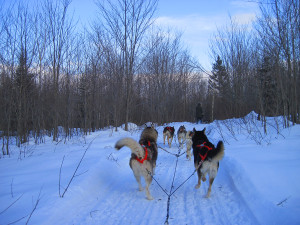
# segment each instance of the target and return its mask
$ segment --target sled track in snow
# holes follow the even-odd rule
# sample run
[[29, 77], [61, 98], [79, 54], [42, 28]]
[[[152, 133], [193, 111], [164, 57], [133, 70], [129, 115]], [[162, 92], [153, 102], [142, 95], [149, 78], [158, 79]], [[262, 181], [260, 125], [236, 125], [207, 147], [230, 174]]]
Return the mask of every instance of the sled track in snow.
[[[55, 220], [60, 217], [63, 224], [109, 224], [113, 225], [120, 224], [163, 224], [167, 222], [173, 224], [259, 224], [249, 207], [247, 202], [240, 200], [244, 198], [235, 186], [226, 157], [226, 152], [224, 158], [220, 163], [219, 171], [212, 187], [211, 197], [207, 199], [205, 196], [208, 186], [208, 182], [203, 182], [199, 190], [194, 188], [197, 182], [196, 176], [193, 176], [183, 184], [180, 188], [176, 190], [195, 170], [193, 160], [188, 161], [184, 155], [180, 157], [175, 157], [163, 151], [159, 150], [155, 178], [159, 184], [153, 181], [150, 190], [155, 199], [151, 201], [146, 200], [144, 191], [139, 192], [137, 183], [128, 164], [130, 156], [127, 151], [118, 152], [118, 163], [111, 163], [111, 171], [103, 171], [102, 162], [89, 171], [89, 177], [85, 180], [70, 190], [69, 196], [74, 195], [82, 195], [82, 198], [76, 198], [74, 201], [66, 196], [63, 202], [56, 207], [53, 213]], [[66, 207], [72, 207], [71, 212], [72, 216], [66, 216], [59, 211]], [[173, 145], [168, 151], [175, 153], [179, 152], [177, 147]], [[73, 218], [71, 222], [64, 218]], [[51, 217], [46, 224], [51, 224]], [[163, 146], [162, 142], [157, 144]], [[170, 193], [168, 197], [166, 193]]]

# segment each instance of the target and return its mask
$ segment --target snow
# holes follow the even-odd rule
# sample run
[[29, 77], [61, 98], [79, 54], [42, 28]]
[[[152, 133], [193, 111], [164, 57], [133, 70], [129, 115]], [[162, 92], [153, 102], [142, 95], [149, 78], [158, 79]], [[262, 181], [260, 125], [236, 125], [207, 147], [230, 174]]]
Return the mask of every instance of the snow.
[[[157, 126], [159, 151], [155, 179], [159, 184], [153, 181], [150, 190], [154, 200], [148, 201], [144, 191], [140, 192], [129, 165], [130, 150], [126, 147], [117, 152], [113, 146], [120, 138], [129, 137], [138, 140], [143, 128], [131, 123], [127, 133], [122, 125], [116, 132], [113, 128], [104, 129], [85, 136], [76, 135], [73, 139], [54, 142], [47, 136], [43, 143], [37, 145], [32, 141], [18, 149], [12, 142], [10, 156], [1, 156], [0, 161], [0, 224], [65, 224], [162, 224], [166, 221], [168, 197], [160, 186], [169, 194], [177, 162], [173, 190], [183, 183], [194, 171], [193, 161], [188, 161], [184, 154], [178, 158], [162, 150], [161, 147], [175, 154], [180, 150], [175, 137], [171, 148], [163, 144], [163, 126]], [[216, 145], [219, 140], [223, 140], [225, 145], [225, 158], [221, 161], [218, 174], [213, 184], [210, 198], [205, 198], [208, 182], [202, 183], [200, 189], [194, 189], [197, 182], [196, 173], [170, 197], [168, 224], [300, 224], [300, 124], [283, 129], [279, 118], [268, 118], [267, 136], [264, 134], [261, 122], [256, 120], [256, 115], [252, 112], [244, 118], [239, 118], [222, 121], [215, 121], [210, 124], [196, 124], [185, 122], [175, 122], [167, 125], [174, 126], [176, 131], [183, 124], [188, 130], [205, 128], [210, 141]], [[85, 155], [74, 178], [65, 194], [61, 197], [85, 151]], [[59, 195], [59, 179], [61, 167], [61, 186]], [[186, 151], [185, 147], [180, 152]]]

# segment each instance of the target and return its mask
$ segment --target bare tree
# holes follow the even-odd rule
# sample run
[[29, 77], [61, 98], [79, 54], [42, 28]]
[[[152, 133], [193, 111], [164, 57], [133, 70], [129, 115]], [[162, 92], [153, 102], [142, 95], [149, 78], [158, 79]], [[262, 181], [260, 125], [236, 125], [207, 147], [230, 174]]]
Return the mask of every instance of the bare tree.
[[60, 120], [59, 107], [59, 83], [67, 47], [67, 41], [71, 36], [73, 32], [74, 27], [72, 17], [68, 17], [67, 14], [68, 8], [72, 0], [55, 0], [57, 1], [46, 0], [43, 5], [44, 21], [46, 23], [49, 34], [48, 35], [50, 45], [47, 53], [49, 58], [51, 72], [52, 74], [52, 81], [53, 105], [52, 109], [53, 127], [53, 140], [57, 140], [58, 134], [58, 128]]
[[128, 130], [128, 125], [131, 103], [132, 105], [133, 83], [134, 75], [136, 72], [136, 63], [141, 50], [140, 46], [145, 33], [152, 23], [153, 22], [152, 18], [157, 6], [157, 0], [118, 0], [114, 2], [107, 0], [102, 2], [100, 1], [97, 2], [102, 18], [102, 24], [105, 30], [109, 35], [110, 38], [115, 41], [117, 49], [122, 59], [122, 74], [124, 78], [125, 98], [124, 100], [125, 104], [125, 129]]
[[287, 120], [291, 119], [293, 123], [299, 122], [299, 79], [300, 75], [299, 66], [300, 56], [299, 52], [300, 34], [299, 24], [300, 12], [299, 10], [300, 6], [300, 2], [292, 0], [271, 0], [266, 3], [261, 2], [261, 16], [258, 21], [257, 29], [261, 42], [261, 48], [263, 52], [268, 52], [277, 62], [274, 66], [276, 76], [274, 76], [278, 83], [280, 96], [282, 104], [283, 114], [286, 122], [286, 126], [288, 126]]

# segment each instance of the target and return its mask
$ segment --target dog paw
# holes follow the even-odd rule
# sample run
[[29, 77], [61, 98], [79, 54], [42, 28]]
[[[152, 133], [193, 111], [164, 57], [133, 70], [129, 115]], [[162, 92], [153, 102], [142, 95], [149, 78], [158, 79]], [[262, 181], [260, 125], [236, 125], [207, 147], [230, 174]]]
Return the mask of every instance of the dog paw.
[[196, 185], [195, 188], [195, 189], [199, 189], [200, 187], [200, 185]]
[[207, 193], [205, 197], [205, 198], [209, 198], [210, 197], [210, 193]]
[[152, 200], [155, 199], [151, 196], [147, 196], [147, 200]]
[[206, 177], [202, 177], [202, 181], [205, 182], [206, 181]]
[[145, 189], [141, 187], [137, 190], [142, 191]]

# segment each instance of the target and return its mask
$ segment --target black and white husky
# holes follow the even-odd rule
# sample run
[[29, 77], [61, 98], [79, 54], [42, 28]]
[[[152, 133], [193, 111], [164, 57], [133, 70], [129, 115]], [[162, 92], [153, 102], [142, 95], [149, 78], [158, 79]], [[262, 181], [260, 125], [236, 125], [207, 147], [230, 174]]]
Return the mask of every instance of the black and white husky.
[[129, 164], [139, 185], [139, 190], [142, 191], [143, 189], [141, 182], [141, 176], [143, 176], [145, 180], [146, 184], [146, 193], [148, 201], [153, 199], [150, 193], [149, 188], [152, 181], [152, 176], [155, 170], [158, 153], [157, 146], [157, 140], [158, 134], [155, 128], [153, 127], [146, 127], [143, 131], [140, 138], [139, 143], [131, 138], [125, 138], [121, 139], [115, 144], [115, 148], [119, 151], [122, 147], [126, 146], [130, 148], [132, 153], [130, 159]]
[[201, 182], [201, 178], [204, 183], [206, 180], [206, 174], [210, 175], [209, 176], [209, 187], [207, 192], [206, 197], [209, 197], [211, 192], [211, 187], [216, 176], [218, 171], [219, 166], [219, 162], [224, 156], [224, 145], [222, 141], [219, 141], [216, 148], [208, 139], [205, 133], [205, 128], [201, 131], [196, 131], [194, 127], [192, 140], [193, 144], [194, 165], [197, 170], [198, 178], [198, 182], [195, 187], [196, 189], [200, 188]]

